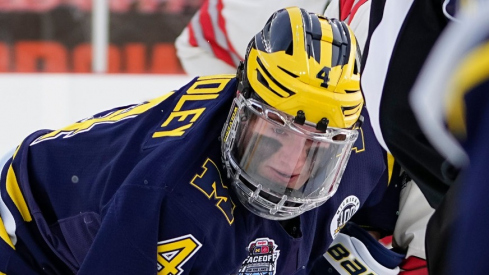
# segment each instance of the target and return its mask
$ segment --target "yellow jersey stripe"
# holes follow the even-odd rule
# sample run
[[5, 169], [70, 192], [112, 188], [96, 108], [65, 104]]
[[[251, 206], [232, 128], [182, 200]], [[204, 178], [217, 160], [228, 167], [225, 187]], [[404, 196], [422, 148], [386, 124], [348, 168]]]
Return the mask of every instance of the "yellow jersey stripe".
[[[14, 250], [15, 248], [7, 232], [2, 219], [0, 216], [0, 238], [5, 242], [10, 245]], [[0, 274], [4, 274], [2, 273], [0, 272]]]
[[235, 75], [237, 74], [222, 74], [218, 75], [202, 76], [201, 76], [197, 79], [199, 80], [203, 80], [220, 79], [231, 79], [237, 76]]
[[23, 217], [24, 221], [29, 222], [33, 220], [31, 216], [26, 202], [21, 191], [14, 171], [12, 165], [10, 165], [7, 173], [6, 182], [6, 189], [8, 194], [12, 200]]
[[388, 185], [390, 184], [394, 167], [395, 160], [392, 154], [388, 153], [387, 154], [387, 160], [388, 178]]

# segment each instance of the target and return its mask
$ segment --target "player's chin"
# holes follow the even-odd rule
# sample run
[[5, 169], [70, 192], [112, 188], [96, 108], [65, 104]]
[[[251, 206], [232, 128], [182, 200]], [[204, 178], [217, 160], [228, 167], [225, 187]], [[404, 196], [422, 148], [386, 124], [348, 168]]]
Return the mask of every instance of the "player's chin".
[[305, 183], [305, 181], [300, 179], [299, 175], [294, 175], [296, 176], [292, 176], [290, 181], [288, 185], [287, 184], [287, 188], [295, 190], [299, 190]]
[[291, 181], [291, 176], [284, 173], [279, 172], [278, 170], [270, 167], [266, 167], [260, 170], [260, 176], [275, 184], [286, 187], [288, 186], [290, 181]]

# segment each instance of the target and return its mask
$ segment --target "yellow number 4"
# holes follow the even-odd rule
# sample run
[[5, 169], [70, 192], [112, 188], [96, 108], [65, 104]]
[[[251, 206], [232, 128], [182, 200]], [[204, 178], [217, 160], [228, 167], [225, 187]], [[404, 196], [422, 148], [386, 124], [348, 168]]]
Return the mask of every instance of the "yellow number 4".
[[184, 273], [182, 267], [203, 245], [195, 238], [189, 234], [183, 236], [168, 240], [158, 242], [157, 253], [157, 266], [159, 275], [176, 275]]

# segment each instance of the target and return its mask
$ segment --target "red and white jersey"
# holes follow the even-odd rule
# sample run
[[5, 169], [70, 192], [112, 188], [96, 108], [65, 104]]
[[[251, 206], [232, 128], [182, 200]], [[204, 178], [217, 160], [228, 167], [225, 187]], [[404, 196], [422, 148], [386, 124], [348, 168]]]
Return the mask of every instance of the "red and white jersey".
[[206, 0], [176, 41], [177, 54], [185, 71], [190, 75], [205, 75], [229, 73], [235, 73], [240, 60], [244, 59], [246, 48], [252, 37], [261, 30], [270, 16], [279, 9], [291, 6], [298, 6], [308, 11], [323, 14], [328, 2], [327, 0], [269, 0], [265, 1], [259, 0]]
[[370, 9], [371, 1], [367, 0], [332, 0], [326, 9], [324, 15], [329, 18], [337, 18], [348, 23], [355, 35], [363, 53], [368, 33], [369, 22], [370, 16]]

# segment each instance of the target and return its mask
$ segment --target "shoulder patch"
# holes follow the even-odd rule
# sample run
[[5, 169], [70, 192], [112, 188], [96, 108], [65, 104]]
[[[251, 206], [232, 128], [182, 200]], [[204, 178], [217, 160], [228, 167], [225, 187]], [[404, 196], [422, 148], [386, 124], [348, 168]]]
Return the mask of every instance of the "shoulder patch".
[[330, 227], [330, 232], [333, 239], [337, 236], [340, 231], [344, 226], [358, 210], [360, 206], [360, 201], [355, 195], [350, 195], [343, 200], [339, 206], [331, 222]]
[[241, 267], [238, 271], [237, 275], [260, 274], [266, 274], [275, 275], [276, 273], [277, 260], [278, 260], [280, 253], [278, 246], [273, 239], [265, 238], [258, 238], [251, 242], [250, 243], [247, 248], [248, 254], [247, 258], [243, 262]]

